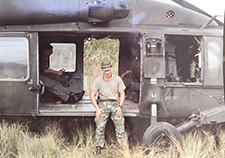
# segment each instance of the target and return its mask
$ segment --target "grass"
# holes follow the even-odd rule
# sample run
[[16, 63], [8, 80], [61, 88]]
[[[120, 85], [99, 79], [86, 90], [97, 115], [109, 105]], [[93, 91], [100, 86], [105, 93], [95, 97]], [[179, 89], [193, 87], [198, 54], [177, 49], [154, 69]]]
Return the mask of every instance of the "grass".
[[[51, 121], [47, 120], [38, 120], [34, 121], [26, 120], [13, 122], [7, 122], [3, 120], [0, 125], [0, 157], [31, 158], [94, 158], [99, 156], [95, 155], [95, 144], [94, 135], [95, 127], [92, 119], [78, 118], [80, 119], [60, 119]], [[183, 138], [183, 148], [178, 143], [175, 151], [174, 148], [167, 152], [161, 150], [153, 147], [149, 149], [145, 149], [140, 141], [133, 145], [129, 142], [129, 146], [120, 147], [115, 140], [109, 136], [105, 147], [102, 151], [101, 157], [110, 158], [118, 157], [119, 158], [145, 158], [143, 157], [156, 158], [178, 157], [185, 158], [220, 158], [225, 156], [225, 132], [223, 129], [223, 125], [215, 125], [212, 127], [194, 129], [181, 135]], [[107, 127], [106, 135], [110, 135], [111, 129]], [[36, 131], [32, 126], [36, 126]], [[147, 151], [149, 151], [147, 155]]]

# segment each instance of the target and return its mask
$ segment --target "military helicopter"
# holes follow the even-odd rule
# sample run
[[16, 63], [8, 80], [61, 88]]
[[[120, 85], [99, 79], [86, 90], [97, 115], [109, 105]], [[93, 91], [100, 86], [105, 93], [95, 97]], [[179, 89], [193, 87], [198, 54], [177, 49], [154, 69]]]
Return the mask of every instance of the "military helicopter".
[[[71, 44], [73, 48], [73, 60], [69, 61], [73, 66], [71, 71], [65, 72], [61, 79], [61, 84], [75, 93], [83, 90], [84, 62], [84, 41], [90, 37], [99, 39], [106, 37], [119, 40], [118, 71], [120, 75], [130, 68], [130, 64], [134, 58], [130, 52], [131, 45], [137, 42], [140, 46], [140, 80], [132, 85], [138, 87], [138, 103], [126, 99], [123, 111], [125, 117], [149, 118], [151, 124], [144, 133], [143, 141], [146, 146], [150, 146], [155, 142], [161, 143], [162, 137], [169, 140], [171, 133], [180, 142], [182, 141], [180, 134], [186, 130], [206, 124], [217, 124], [225, 121], [225, 115], [223, 81], [223, 23], [217, 20], [216, 16], [211, 16], [198, 8], [184, 1], [172, 0], [65, 0], [58, 1], [54, 0], [43, 1], [39, 0], [21, 0], [17, 1], [11, 0], [0, 0], [0, 52], [1, 56], [0, 63], [0, 112], [2, 116], [66, 116], [70, 117], [85, 116], [95, 116], [95, 110], [88, 96], [73, 105], [63, 105], [50, 94], [46, 90], [39, 77], [40, 73], [39, 67], [42, 63], [38, 61], [42, 54], [40, 52], [44, 43], [53, 43], [62, 47], [67, 44]], [[165, 122], [158, 122], [163, 119], [188, 119], [189, 121], [177, 127]], [[41, 101], [42, 96], [47, 96], [48, 100]]]

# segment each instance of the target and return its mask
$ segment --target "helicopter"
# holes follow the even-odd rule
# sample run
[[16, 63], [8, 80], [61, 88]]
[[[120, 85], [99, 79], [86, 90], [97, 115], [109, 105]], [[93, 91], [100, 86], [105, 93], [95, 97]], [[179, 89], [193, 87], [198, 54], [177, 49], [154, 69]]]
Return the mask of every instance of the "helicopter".
[[[156, 142], [163, 144], [160, 140], [162, 136], [168, 139], [171, 134], [181, 143], [181, 133], [195, 127], [199, 127], [205, 124], [215, 124], [225, 122], [225, 115], [223, 80], [223, 23], [216, 18], [185, 1], [171, 0], [65, 0], [50, 0], [46, 1], [36, 0], [21, 0], [17, 1], [11, 0], [0, 0], [0, 52], [1, 56], [0, 63], [0, 112], [2, 116], [31, 116], [35, 117], [46, 116], [91, 117], [95, 116], [95, 109], [91, 102], [89, 97], [85, 97], [75, 104], [62, 104], [51, 94], [47, 92], [45, 85], [41, 82], [39, 65], [43, 64], [39, 60], [42, 54], [40, 52], [44, 43], [51, 43], [56, 46], [63, 47], [72, 46], [72, 58], [67, 54], [71, 60], [66, 61], [73, 65], [70, 71], [66, 71], [62, 76], [60, 83], [66, 88], [76, 93], [83, 91], [84, 79], [84, 41], [90, 38], [102, 39], [106, 37], [119, 40], [118, 71], [119, 75], [130, 69], [130, 65], [134, 58], [130, 52], [132, 44], [138, 43], [140, 47], [140, 63], [139, 67], [140, 73], [140, 80], [130, 85], [138, 88], [138, 103], [126, 98], [123, 110], [125, 118], [131, 117], [146, 118], [150, 119], [150, 125], [146, 130], [143, 136], [143, 142], [147, 147]], [[176, 127], [166, 122], [159, 122], [164, 119], [189, 119], [185, 123]]]

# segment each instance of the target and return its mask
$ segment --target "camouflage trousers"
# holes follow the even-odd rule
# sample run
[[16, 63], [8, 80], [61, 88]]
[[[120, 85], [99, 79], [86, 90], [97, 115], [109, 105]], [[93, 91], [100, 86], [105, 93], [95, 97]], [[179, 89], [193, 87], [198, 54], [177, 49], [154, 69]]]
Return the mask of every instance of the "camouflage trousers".
[[64, 101], [68, 101], [67, 100], [69, 97], [70, 91], [64, 87], [58, 82], [54, 80], [49, 78], [42, 75], [40, 75], [40, 79], [44, 84], [47, 90], [49, 91], [55, 95], [60, 98]]
[[104, 111], [102, 114], [101, 118], [99, 118], [95, 117], [96, 127], [96, 133], [95, 137], [97, 142], [96, 146], [100, 146], [103, 147], [105, 142], [105, 130], [106, 124], [108, 120], [109, 116], [110, 116], [114, 124], [116, 133], [117, 141], [118, 139], [119, 144], [123, 146], [126, 142], [126, 137], [125, 128], [124, 123], [125, 125], [125, 120], [123, 116], [119, 117], [116, 116], [116, 112], [115, 111], [119, 104], [117, 101], [104, 101], [99, 103], [99, 107]]

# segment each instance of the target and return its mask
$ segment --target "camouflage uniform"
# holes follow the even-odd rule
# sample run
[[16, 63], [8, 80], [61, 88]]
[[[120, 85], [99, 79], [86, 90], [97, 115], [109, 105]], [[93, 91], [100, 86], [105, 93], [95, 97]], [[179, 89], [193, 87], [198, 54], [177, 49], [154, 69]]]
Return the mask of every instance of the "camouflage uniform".
[[[119, 107], [119, 104], [123, 104], [125, 98], [124, 97], [120, 98], [120, 103], [118, 102], [119, 98], [119, 93], [124, 94], [125, 86], [121, 78], [117, 75], [111, 74], [110, 79], [105, 79], [104, 77], [105, 73], [103, 76], [99, 76], [99, 77], [95, 79], [91, 87], [91, 98], [92, 102], [96, 109], [96, 115], [95, 121], [97, 126], [96, 131], [97, 149], [104, 146], [105, 138], [105, 127], [109, 117], [110, 116], [115, 125], [116, 135], [118, 141], [121, 146], [125, 145], [125, 129], [124, 124], [125, 120], [121, 112], [121, 116], [116, 116], [116, 108]], [[101, 63], [101, 67], [104, 72], [105, 68], [110, 68], [105, 70], [110, 71], [111, 71], [111, 63], [108, 61], [104, 61]], [[100, 100], [99, 104], [96, 103], [95, 96], [97, 93]], [[97, 112], [99, 113], [99, 109], [104, 111], [97, 115]], [[101, 115], [100, 119], [98, 117]]]
[[125, 143], [125, 129], [124, 124], [125, 120], [123, 116], [119, 117], [116, 116], [116, 112], [115, 111], [119, 104], [119, 102], [117, 101], [103, 101], [99, 103], [99, 107], [105, 112], [101, 114], [103, 115], [99, 118], [95, 117], [96, 127], [97, 125], [96, 131], [96, 135], [97, 145], [95, 146], [99, 146], [103, 147], [104, 146], [105, 138], [105, 127], [109, 117], [109, 115], [114, 123], [116, 132], [116, 136], [119, 143], [119, 144], [123, 146]]
[[48, 90], [55, 95], [60, 98], [64, 101], [67, 101], [70, 95], [70, 91], [64, 87], [58, 82], [47, 77], [40, 75], [40, 79], [44, 84], [45, 85], [47, 90]]

